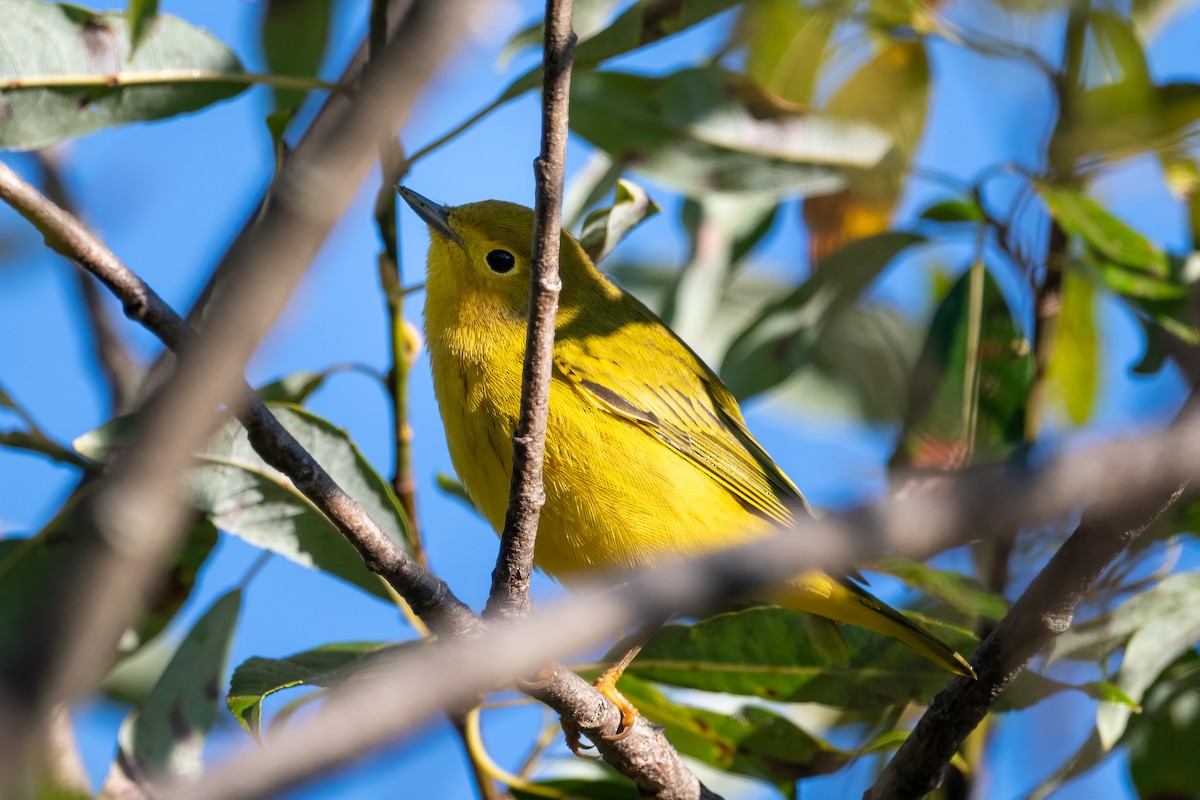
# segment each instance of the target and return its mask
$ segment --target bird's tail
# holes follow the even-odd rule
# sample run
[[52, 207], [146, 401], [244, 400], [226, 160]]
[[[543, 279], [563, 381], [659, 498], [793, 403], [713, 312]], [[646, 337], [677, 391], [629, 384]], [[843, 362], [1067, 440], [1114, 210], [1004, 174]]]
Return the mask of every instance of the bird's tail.
[[786, 607], [862, 627], [895, 638], [931, 661], [956, 674], [976, 678], [975, 672], [967, 661], [950, 647], [863, 589], [847, 581], [840, 581], [823, 574], [810, 573], [792, 581], [787, 589], [776, 594], [769, 599]]

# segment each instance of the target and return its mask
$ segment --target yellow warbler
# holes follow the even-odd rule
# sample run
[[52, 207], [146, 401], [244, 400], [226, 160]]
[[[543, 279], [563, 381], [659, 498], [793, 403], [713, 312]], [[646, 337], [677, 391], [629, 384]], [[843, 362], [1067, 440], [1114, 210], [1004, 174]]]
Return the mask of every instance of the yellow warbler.
[[[730, 546], [787, 524], [809, 509], [801, 493], [750, 434], [736, 400], [717, 376], [643, 304], [607, 280], [596, 268], [574, 237], [564, 231], [561, 237], [561, 281], [544, 468], [546, 502], [541, 514], [536, 547], [536, 565], [565, 583], [588, 570], [653, 565]], [[518, 417], [528, 308], [533, 212], [527, 207], [495, 200], [445, 208], [403, 187], [399, 192], [431, 229], [424, 321], [434, 386], [454, 467], [476, 506], [498, 532], [503, 526], [511, 478], [512, 436]], [[846, 577], [809, 571], [761, 598], [784, 606], [890, 635], [953, 673], [974, 675], [964, 658]]]

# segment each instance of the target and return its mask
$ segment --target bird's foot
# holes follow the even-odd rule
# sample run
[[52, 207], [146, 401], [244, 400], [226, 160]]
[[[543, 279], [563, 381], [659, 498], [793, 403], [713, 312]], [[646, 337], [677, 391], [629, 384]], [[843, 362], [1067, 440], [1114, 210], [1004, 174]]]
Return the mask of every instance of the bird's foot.
[[619, 677], [619, 673], [615, 674], [610, 670], [601, 675], [593, 684], [596, 689], [616, 706], [621, 713], [621, 717], [617, 730], [611, 734], [602, 734], [602, 738], [608, 741], [620, 741], [629, 736], [641, 715], [637, 708], [616, 688], [616, 682]]

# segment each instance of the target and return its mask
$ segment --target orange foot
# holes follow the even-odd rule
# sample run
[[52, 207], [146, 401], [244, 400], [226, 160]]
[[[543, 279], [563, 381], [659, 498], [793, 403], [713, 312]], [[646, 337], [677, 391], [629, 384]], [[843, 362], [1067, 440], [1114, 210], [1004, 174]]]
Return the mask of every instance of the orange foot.
[[615, 685], [623, 670], [609, 669], [593, 682], [593, 686], [616, 706], [621, 713], [621, 718], [617, 731], [611, 734], [601, 736], [608, 741], [619, 741], [629, 736], [641, 715], [637, 708], [619, 692]]
[[599, 760], [600, 756], [581, 752], [583, 749], [594, 749], [594, 745], [586, 744], [582, 741], [580, 730], [564, 719], [560, 718], [560, 724], [565, 736], [566, 744], [574, 756], [590, 760]]

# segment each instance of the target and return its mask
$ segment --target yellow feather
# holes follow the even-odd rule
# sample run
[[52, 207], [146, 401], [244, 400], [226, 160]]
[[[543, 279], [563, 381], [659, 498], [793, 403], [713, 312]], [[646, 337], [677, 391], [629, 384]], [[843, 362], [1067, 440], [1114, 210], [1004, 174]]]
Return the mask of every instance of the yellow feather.
[[[536, 552], [537, 566], [567, 583], [588, 570], [653, 565], [722, 548], [764, 534], [809, 512], [804, 497], [747, 430], [739, 405], [717, 376], [644, 305], [608, 281], [595, 267], [574, 238], [563, 231], [560, 262], [561, 284], [544, 467], [546, 502], [540, 520]], [[405, 196], [431, 227], [424, 320], [436, 393], [454, 468], [477, 506], [497, 532], [503, 527], [511, 473], [512, 435], [518, 415], [529, 290], [532, 210], [515, 204], [489, 200], [446, 209], [405, 190]], [[957, 653], [846, 578], [812, 572], [763, 597], [786, 607], [861, 626], [895, 637], [942, 666], [962, 675], [972, 671]], [[498, 261], [503, 271], [488, 265], [495, 250], [512, 256]]]

